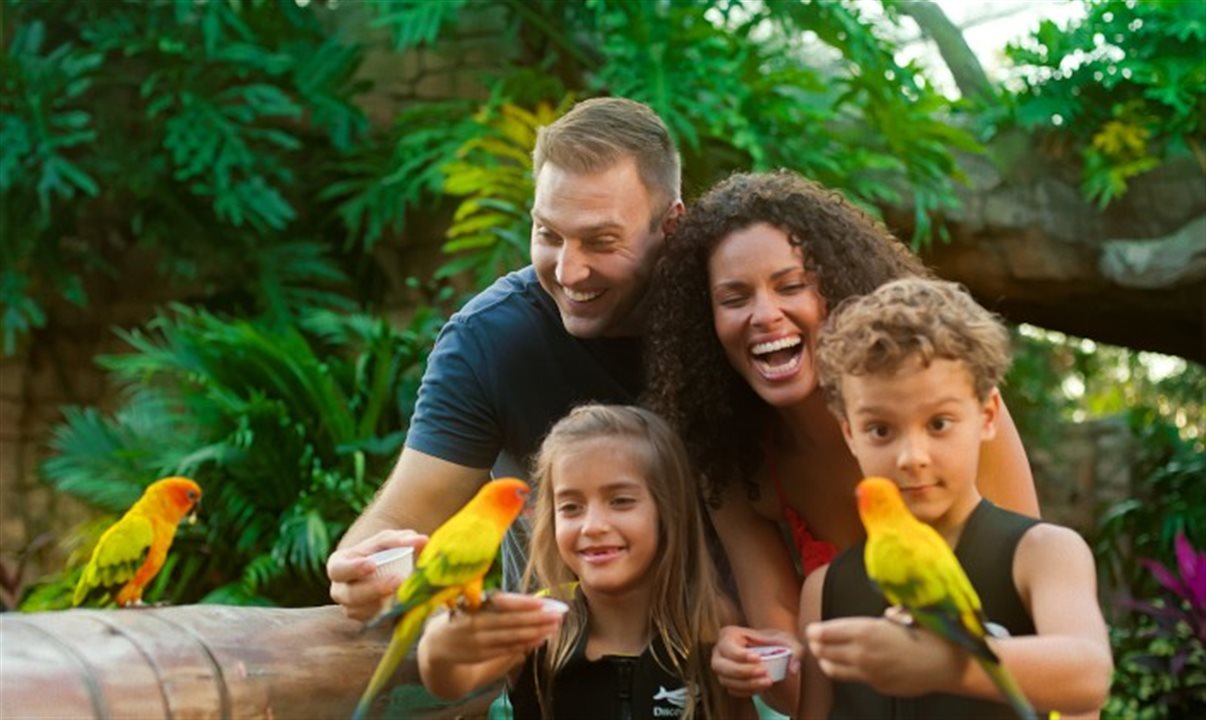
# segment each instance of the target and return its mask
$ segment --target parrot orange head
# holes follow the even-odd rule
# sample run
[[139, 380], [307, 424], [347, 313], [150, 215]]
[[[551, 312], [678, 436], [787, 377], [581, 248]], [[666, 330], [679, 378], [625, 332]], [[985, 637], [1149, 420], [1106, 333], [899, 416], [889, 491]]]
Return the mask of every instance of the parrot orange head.
[[524, 507], [530, 490], [528, 485], [523, 481], [516, 478], [502, 478], [486, 483], [476, 496], [506, 520], [508, 525], [517, 517]]
[[201, 488], [193, 480], [182, 477], [167, 477], [152, 483], [147, 489], [145, 497], [161, 509], [169, 519], [177, 523], [187, 515], [195, 520], [195, 509], [201, 498], [202, 494]]
[[897, 486], [893, 481], [883, 477], [869, 477], [862, 480], [856, 488], [859, 514], [865, 526], [869, 529], [871, 525], [903, 513], [908, 514], [908, 510]]

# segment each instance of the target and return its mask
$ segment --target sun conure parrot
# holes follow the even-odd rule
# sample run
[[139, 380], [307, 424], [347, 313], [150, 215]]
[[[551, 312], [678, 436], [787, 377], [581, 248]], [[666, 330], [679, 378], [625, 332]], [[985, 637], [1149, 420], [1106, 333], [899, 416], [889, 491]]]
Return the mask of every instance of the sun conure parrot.
[[986, 642], [989, 634], [979, 598], [949, 545], [937, 531], [916, 519], [905, 503], [895, 483], [883, 477], [870, 477], [861, 481], [856, 489], [859, 513], [867, 532], [864, 559], [868, 576], [891, 604], [903, 607], [918, 624], [968, 651], [999, 689], [1006, 700], [1021, 718], [1034, 720], [1035, 712], [1016, 683]]
[[154, 577], [163, 565], [180, 521], [186, 516], [195, 522], [195, 509], [202, 496], [201, 488], [191, 479], [180, 477], [169, 477], [151, 483], [137, 502], [115, 523], [102, 534], [78, 582], [73, 599], [73, 606], [87, 605], [97, 607], [140, 604], [144, 588]]
[[373, 700], [387, 682], [418, 635], [427, 617], [441, 605], [452, 608], [462, 600], [468, 609], [475, 610], [481, 606], [483, 580], [494, 561], [507, 530], [523, 509], [529, 490], [527, 484], [515, 478], [505, 478], [487, 482], [467, 504], [434, 532], [420, 554], [414, 572], [398, 588], [394, 605], [378, 620], [401, 616], [384, 655], [378, 664], [354, 712], [354, 720], [365, 718]]

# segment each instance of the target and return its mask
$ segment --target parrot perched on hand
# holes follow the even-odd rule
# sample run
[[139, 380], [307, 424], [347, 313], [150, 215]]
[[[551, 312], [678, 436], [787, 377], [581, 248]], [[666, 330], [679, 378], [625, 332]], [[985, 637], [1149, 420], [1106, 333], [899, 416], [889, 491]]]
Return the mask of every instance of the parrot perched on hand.
[[427, 617], [442, 604], [452, 609], [462, 598], [467, 609], [474, 610], [481, 606], [483, 581], [497, 554], [507, 530], [523, 509], [529, 490], [527, 483], [514, 478], [505, 478], [487, 482], [469, 502], [435, 531], [419, 556], [415, 570], [397, 589], [395, 605], [379, 619], [401, 616], [384, 655], [378, 664], [353, 714], [354, 720], [365, 718], [374, 698], [384, 686], [418, 635]]
[[201, 498], [202, 490], [191, 478], [169, 477], [151, 483], [137, 502], [114, 524], [103, 533], [82, 573], [73, 597], [73, 606], [89, 605], [98, 607], [140, 604], [143, 590], [159, 571], [163, 565], [180, 521], [186, 516], [195, 522], [195, 509]]
[[881, 477], [870, 477], [861, 481], [856, 489], [859, 513], [867, 532], [864, 559], [868, 576], [891, 604], [902, 607], [920, 625], [969, 652], [994, 683], [1017, 714], [1025, 720], [1036, 720], [1035, 712], [1015, 681], [986, 642], [989, 634], [979, 598], [949, 545], [936, 530], [916, 519], [905, 503], [895, 482]]

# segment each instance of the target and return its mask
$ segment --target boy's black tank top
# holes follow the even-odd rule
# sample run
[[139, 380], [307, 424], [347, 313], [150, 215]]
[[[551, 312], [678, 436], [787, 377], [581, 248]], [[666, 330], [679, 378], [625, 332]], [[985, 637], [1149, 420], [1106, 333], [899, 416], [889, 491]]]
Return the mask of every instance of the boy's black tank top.
[[[955, 549], [955, 554], [980, 598], [987, 620], [1004, 626], [1012, 636], [1036, 634], [1033, 621], [1022, 602], [1012, 578], [1013, 559], [1018, 544], [1024, 533], [1040, 521], [998, 507], [983, 499], [969, 517]], [[829, 720], [876, 718], [899, 720], [962, 718], [1017, 720], [1012, 710], [1006, 703], [955, 695], [936, 693], [910, 698], [900, 698], [881, 695], [862, 683], [835, 682], [833, 686], [833, 704]], [[864, 561], [865, 541], [841, 553], [829, 566], [822, 593], [822, 619], [864, 616], [881, 617], [888, 604], [867, 577]]]

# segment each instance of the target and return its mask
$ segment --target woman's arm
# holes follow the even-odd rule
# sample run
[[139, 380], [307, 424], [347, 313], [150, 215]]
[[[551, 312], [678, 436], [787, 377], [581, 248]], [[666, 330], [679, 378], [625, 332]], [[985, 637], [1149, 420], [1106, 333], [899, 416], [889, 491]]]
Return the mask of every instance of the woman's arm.
[[772, 683], [759, 658], [748, 651], [748, 647], [763, 644], [788, 642], [795, 650], [800, 647], [796, 637], [798, 618], [798, 583], [793, 562], [776, 525], [758, 514], [735, 482], [724, 493], [721, 507], [710, 511], [712, 520], [732, 569], [746, 623], [752, 630], [732, 626], [724, 628], [713, 653], [712, 666], [722, 685], [731, 693], [742, 697], [763, 692], [763, 700], [779, 711], [790, 713], [796, 706], [799, 687], [799, 675], [791, 674], [780, 683]]
[[[802, 687], [796, 717], [802, 720], [821, 720], [828, 717], [832, 704], [832, 683], [822, 670], [814, 653], [806, 650], [802, 662]], [[801, 592], [799, 630], [799, 636], [806, 639], [808, 626], [821, 620], [822, 614], [822, 599], [824, 580], [828, 570], [827, 564], [813, 572], [805, 581]]]
[[982, 444], [977, 485], [982, 495], [998, 506], [1033, 517], [1039, 517], [1039, 507], [1032, 472], [1016, 426], [1013, 421], [1006, 406], [1002, 400], [995, 438]]

